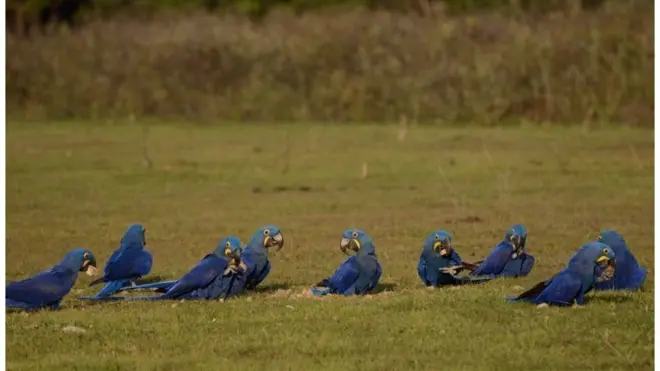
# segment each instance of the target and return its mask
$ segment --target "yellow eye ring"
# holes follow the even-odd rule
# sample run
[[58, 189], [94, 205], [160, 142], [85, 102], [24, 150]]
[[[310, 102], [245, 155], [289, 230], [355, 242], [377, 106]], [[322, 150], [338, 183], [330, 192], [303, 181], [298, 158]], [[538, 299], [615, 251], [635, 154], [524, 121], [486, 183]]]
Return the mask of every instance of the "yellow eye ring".
[[89, 258], [89, 253], [85, 252], [83, 255], [83, 256], [85, 259]]
[[353, 232], [352, 235], [353, 238], [357, 238], [358, 236], [358, 232]]
[[608, 248], [604, 248], [603, 251], [603, 253], [608, 254], [610, 253], [610, 249]]
[[435, 240], [440, 240], [440, 236], [436, 234], [435, 236]]
[[263, 233], [265, 234], [263, 235], [269, 235], [270, 231], [267, 229], [265, 229]]

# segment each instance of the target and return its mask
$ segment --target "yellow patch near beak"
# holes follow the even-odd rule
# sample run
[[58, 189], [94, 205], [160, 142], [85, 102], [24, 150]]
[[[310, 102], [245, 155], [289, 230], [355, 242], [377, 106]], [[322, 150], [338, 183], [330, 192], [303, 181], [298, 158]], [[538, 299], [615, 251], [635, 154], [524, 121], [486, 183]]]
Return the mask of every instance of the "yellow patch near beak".
[[433, 249], [437, 251], [439, 251], [439, 247], [441, 247], [442, 243], [438, 241], [433, 244]]
[[361, 246], [358, 240], [356, 239], [351, 240], [353, 241], [356, 247], [356, 250], [358, 250], [362, 247]]
[[95, 267], [91, 265], [88, 265], [86, 268], [85, 273], [89, 276], [96, 276], [98, 272], [98, 269]]
[[270, 236], [266, 236], [264, 239], [263, 244], [264, 246], [268, 246], [268, 242], [272, 239]]
[[597, 260], [598, 263], [605, 261], [609, 261], [610, 260], [608, 256], [602, 255], [604, 256], [599, 257]]

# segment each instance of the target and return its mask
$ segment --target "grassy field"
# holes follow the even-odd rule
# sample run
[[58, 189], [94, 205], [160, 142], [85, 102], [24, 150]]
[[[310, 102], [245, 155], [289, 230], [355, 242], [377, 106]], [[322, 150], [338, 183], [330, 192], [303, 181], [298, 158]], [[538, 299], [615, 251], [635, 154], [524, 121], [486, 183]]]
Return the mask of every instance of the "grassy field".
[[[99, 287], [88, 288], [89, 277], [81, 276], [61, 311], [7, 315], [7, 365], [9, 370], [407, 370], [651, 370], [653, 366], [653, 271], [640, 294], [590, 294], [586, 308], [553, 309], [509, 304], [502, 300], [559, 271], [574, 251], [606, 227], [622, 232], [641, 263], [653, 270], [653, 131], [626, 128], [595, 131], [573, 128], [448, 129], [389, 126], [287, 126], [251, 125], [215, 127], [154, 126], [148, 131], [137, 125], [111, 126], [39, 125], [9, 123], [7, 133], [7, 280], [22, 278], [55, 264], [70, 247], [90, 247], [102, 266], [130, 222], [142, 222], [146, 225], [148, 245], [155, 259], [152, 275], [170, 279], [186, 272], [226, 234], [237, 234], [245, 241], [262, 224], [280, 225], [287, 244], [272, 260], [273, 268], [260, 293], [220, 303], [112, 303], [91, 306], [74, 298], [80, 294], [93, 294]], [[422, 241], [429, 232], [442, 227], [453, 232], [456, 247], [466, 261], [482, 259], [511, 224], [521, 222], [529, 228], [528, 248], [538, 261], [529, 278], [493, 281], [478, 287], [429, 290], [422, 288], [415, 269]], [[366, 230], [374, 240], [384, 270], [381, 293], [369, 297], [312, 299], [304, 295], [309, 285], [330, 274], [344, 258], [338, 247], [341, 231], [352, 226]], [[61, 328], [71, 325], [87, 329], [85, 333], [64, 333]]]

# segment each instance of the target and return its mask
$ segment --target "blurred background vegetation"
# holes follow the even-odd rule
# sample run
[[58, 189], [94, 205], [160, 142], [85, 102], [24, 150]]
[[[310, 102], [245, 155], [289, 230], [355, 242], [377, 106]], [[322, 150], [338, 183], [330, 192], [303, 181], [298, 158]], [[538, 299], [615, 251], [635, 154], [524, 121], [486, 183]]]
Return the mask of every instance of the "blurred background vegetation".
[[9, 118], [49, 120], [68, 119], [109, 120], [147, 118], [208, 122], [235, 121], [298, 121], [464, 123], [495, 125], [523, 120], [538, 123], [564, 124], [605, 123], [653, 126], [653, 2], [649, 0], [451, 0], [441, 1], [419, 0], [186, 0], [7, 0], [7, 110]]

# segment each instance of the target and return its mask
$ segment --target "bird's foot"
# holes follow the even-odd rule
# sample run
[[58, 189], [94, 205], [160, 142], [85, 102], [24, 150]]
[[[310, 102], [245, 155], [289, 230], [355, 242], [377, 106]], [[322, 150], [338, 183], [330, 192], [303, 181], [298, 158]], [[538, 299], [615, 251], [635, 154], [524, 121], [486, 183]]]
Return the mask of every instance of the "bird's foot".
[[540, 303], [542, 304], [538, 304], [537, 307], [538, 308], [545, 308], [549, 307], [549, 304], [547, 303]]

